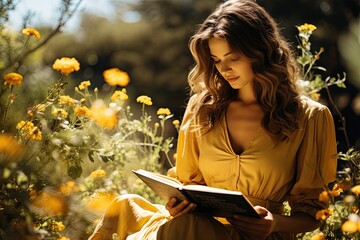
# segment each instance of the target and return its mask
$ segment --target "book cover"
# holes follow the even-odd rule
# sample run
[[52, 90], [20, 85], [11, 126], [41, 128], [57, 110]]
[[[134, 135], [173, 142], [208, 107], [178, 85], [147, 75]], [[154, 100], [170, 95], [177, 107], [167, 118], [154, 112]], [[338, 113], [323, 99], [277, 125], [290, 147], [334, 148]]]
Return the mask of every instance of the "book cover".
[[133, 170], [134, 173], [148, 186], [165, 201], [169, 201], [170, 198], [175, 197], [180, 200], [187, 200], [197, 205], [196, 210], [216, 217], [230, 217], [237, 214], [260, 218], [260, 217], [256, 212], [252, 205], [241, 192], [227, 190], [200, 185], [183, 185], [177, 180], [168, 176], [139, 169], [141, 170]]

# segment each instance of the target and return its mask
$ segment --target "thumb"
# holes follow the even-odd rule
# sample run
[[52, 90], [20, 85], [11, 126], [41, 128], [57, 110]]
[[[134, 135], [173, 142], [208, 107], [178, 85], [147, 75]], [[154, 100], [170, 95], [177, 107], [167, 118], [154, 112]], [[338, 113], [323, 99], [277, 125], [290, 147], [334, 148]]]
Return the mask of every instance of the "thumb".
[[262, 216], [267, 216], [268, 212], [269, 211], [265, 208], [261, 206], [255, 206], [254, 208], [259, 215]]

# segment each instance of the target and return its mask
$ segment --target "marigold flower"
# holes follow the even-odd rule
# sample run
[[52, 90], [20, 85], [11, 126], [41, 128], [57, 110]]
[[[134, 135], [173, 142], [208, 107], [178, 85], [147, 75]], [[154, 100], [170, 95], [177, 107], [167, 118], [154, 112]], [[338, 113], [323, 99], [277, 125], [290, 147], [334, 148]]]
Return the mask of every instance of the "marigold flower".
[[349, 220], [346, 221], [342, 224], [341, 229], [343, 232], [352, 233], [354, 233], [358, 231], [358, 224], [356, 222]]
[[74, 99], [67, 95], [62, 95], [64, 96], [60, 96], [59, 99], [59, 104], [62, 105], [74, 106], [75, 102], [75, 99]]
[[42, 113], [45, 111], [46, 107], [46, 105], [44, 104], [38, 104], [34, 106], [33, 109], [34, 111]]
[[26, 28], [22, 29], [22, 34], [30, 36], [34, 36], [35, 38], [40, 39], [40, 37], [41, 37], [39, 32], [35, 29], [33, 28]]
[[23, 77], [23, 76], [17, 73], [11, 72], [12, 73], [8, 73], [3, 76], [4, 81], [4, 85], [9, 84], [11, 86], [15, 85], [18, 86], [22, 83]]
[[74, 111], [75, 115], [79, 117], [84, 116], [89, 116], [89, 114], [90, 110], [85, 106], [78, 106], [74, 108]]
[[105, 70], [103, 73], [104, 80], [111, 86], [113, 86], [117, 85], [125, 87], [126, 86], [129, 84], [130, 80], [128, 73], [125, 72], [117, 68], [110, 68], [112, 69]]
[[100, 169], [96, 170], [92, 172], [91, 171], [90, 177], [94, 179], [99, 178], [101, 178], [106, 176], [106, 172], [104, 170]]
[[90, 86], [91, 84], [91, 82], [89, 81], [84, 81], [80, 83], [78, 87], [80, 90], [84, 90], [85, 88]]
[[128, 100], [128, 96], [126, 90], [127, 89], [123, 89], [120, 91], [115, 91], [111, 97], [111, 101], [114, 102], [118, 99], [122, 101], [124, 101]]
[[353, 187], [352, 186], [351, 190], [354, 194], [359, 195], [360, 195], [360, 185], [357, 185]]
[[317, 27], [315, 25], [306, 23], [300, 26], [297, 26], [298, 31], [301, 32], [314, 32], [312, 31], [316, 30]]
[[331, 209], [322, 209], [324, 210], [317, 211], [316, 215], [316, 219], [319, 220], [325, 220], [330, 216], [333, 214], [333, 210]]
[[311, 98], [315, 100], [316, 101], [318, 101], [320, 98], [321, 94], [317, 93], [313, 93], [312, 95], [311, 93]]
[[336, 190], [341, 189], [347, 191], [345, 190], [350, 190], [351, 186], [351, 184], [349, 180], [350, 179], [344, 179], [334, 185], [333, 188], [333, 190]]
[[141, 96], [140, 96], [135, 100], [139, 103], [140, 103], [150, 106], [152, 105], [152, 101], [150, 97], [143, 95]]
[[69, 240], [71, 239], [64, 236], [62, 236], [57, 239], [58, 240]]
[[312, 240], [326, 240], [326, 238], [324, 234], [325, 233], [319, 232], [321, 233], [318, 233], [312, 236], [311, 239]]
[[170, 115], [171, 113], [169, 109], [167, 108], [159, 108], [157, 112], [157, 115]]
[[80, 69], [80, 65], [78, 61], [74, 58], [63, 57], [60, 59], [56, 59], [56, 60], [53, 65], [53, 69], [60, 72], [65, 75], [67, 75], [75, 71], [77, 71]]

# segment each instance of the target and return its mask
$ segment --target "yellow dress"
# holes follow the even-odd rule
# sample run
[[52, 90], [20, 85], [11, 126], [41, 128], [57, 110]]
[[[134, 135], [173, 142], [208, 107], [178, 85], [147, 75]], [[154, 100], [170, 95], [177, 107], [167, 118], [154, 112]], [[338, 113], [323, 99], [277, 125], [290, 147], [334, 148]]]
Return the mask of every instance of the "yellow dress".
[[[302, 113], [299, 122], [299, 128], [289, 140], [275, 144], [264, 129], [260, 127], [250, 146], [240, 154], [235, 154], [230, 143], [225, 116], [221, 120], [211, 131], [200, 137], [189, 129], [189, 115], [186, 111], [179, 135], [177, 149], [176, 176], [182, 183], [199, 183], [214, 187], [240, 191], [249, 198], [254, 205], [260, 205], [277, 214], [282, 214], [283, 201], [288, 201], [291, 207], [291, 213], [300, 212], [313, 216], [319, 210], [326, 207], [317, 200], [322, 187], [335, 180], [337, 158], [336, 139], [332, 115], [327, 107], [307, 98], [302, 97]], [[242, 234], [234, 230], [232, 226], [221, 219], [217, 219], [189, 214], [183, 217], [172, 219], [163, 206], [154, 205], [137, 195], [124, 195], [113, 201], [103, 219], [90, 239], [112, 239], [104, 237], [108, 233], [117, 232], [121, 239], [156, 239], [157, 234], [159, 239], [247, 239]], [[282, 233], [273, 233], [266, 239], [294, 239], [294, 234]]]

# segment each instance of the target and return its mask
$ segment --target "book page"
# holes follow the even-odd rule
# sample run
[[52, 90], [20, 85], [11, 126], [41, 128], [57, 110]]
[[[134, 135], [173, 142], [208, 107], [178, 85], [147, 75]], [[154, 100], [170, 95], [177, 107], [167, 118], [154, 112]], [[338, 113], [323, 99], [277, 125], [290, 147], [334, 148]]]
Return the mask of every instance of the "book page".
[[240, 192], [223, 189], [211, 187], [204, 185], [187, 185], [182, 187], [181, 188], [181, 189], [185, 189], [199, 191], [205, 192], [218, 193], [223, 194], [238, 195], [242, 195], [242, 193]]

